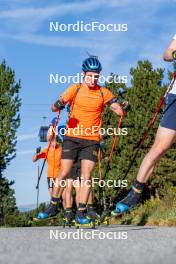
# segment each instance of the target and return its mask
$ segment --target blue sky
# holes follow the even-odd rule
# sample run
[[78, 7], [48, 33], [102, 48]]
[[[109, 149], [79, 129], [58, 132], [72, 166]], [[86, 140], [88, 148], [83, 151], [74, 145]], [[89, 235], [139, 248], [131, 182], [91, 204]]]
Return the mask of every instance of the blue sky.
[[[112, 72], [128, 76], [130, 67], [135, 65], [138, 60], [148, 59], [153, 63], [154, 67], [166, 67], [170, 66], [162, 61], [162, 53], [175, 33], [175, 20], [176, 0], [157, 0], [153, 1], [143, 0], [112, 0], [106, 1], [102, 0], [76, 1], [60, 1], [44, 0], [40, 1], [28, 0], [0, 0], [0, 60], [6, 59], [8, 65], [12, 67], [15, 71], [17, 80], [21, 78], [22, 84], [22, 88], [20, 94], [22, 101], [22, 106], [20, 110], [21, 116], [21, 125], [18, 132], [17, 156], [8, 167], [5, 174], [8, 178], [16, 180], [14, 186], [18, 205], [35, 203], [36, 199], [36, 194], [35, 187], [37, 179], [37, 165], [32, 163], [31, 159], [36, 147], [40, 145], [45, 148], [45, 145], [40, 143], [37, 135], [39, 130], [40, 125], [44, 124], [42, 117], [46, 115], [46, 125], [53, 116], [50, 110], [50, 105], [67, 86], [59, 84], [55, 85], [49, 83], [49, 73], [58, 73], [61, 75], [73, 75], [81, 71], [81, 64], [83, 60], [87, 56], [86, 52], [98, 55], [103, 65], [103, 74], [106, 75]], [[76, 23], [77, 20], [87, 23], [93, 21], [98, 21], [102, 23], [128, 23], [128, 32], [49, 32], [49, 21], [56, 21], [63, 23]], [[49, 199], [46, 184], [46, 172], [44, 172], [41, 184], [40, 201], [45, 201]]]

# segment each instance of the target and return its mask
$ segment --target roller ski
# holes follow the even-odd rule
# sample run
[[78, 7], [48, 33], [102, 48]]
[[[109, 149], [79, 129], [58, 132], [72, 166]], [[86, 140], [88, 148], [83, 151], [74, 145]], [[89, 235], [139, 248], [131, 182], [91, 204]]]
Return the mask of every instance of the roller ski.
[[139, 202], [140, 202], [144, 185], [143, 183], [140, 183], [136, 181], [134, 185], [132, 187], [130, 191], [126, 197], [122, 200], [119, 202], [117, 202], [115, 210], [111, 212], [111, 216], [114, 217], [121, 215], [128, 212], [135, 207], [136, 207]]
[[75, 225], [74, 214], [72, 210], [67, 210], [66, 208], [64, 215], [63, 221], [63, 225], [64, 229], [66, 226], [70, 227], [74, 225]]
[[84, 227], [95, 228], [95, 221], [91, 221], [91, 220], [87, 215], [87, 214], [86, 210], [82, 211], [77, 210], [79, 211], [76, 212], [75, 221], [75, 226], [78, 230], [81, 226], [81, 228]]
[[102, 213], [101, 218], [100, 217], [101, 224], [107, 225], [108, 226], [110, 221], [111, 215], [111, 210], [109, 208], [105, 209]]
[[97, 215], [97, 212], [92, 208], [94, 207], [88, 207], [87, 210], [87, 216], [91, 221], [95, 223], [95, 225], [100, 225], [100, 217], [98, 213]]
[[45, 225], [52, 226], [57, 225], [56, 216], [45, 218], [45, 216], [43, 216], [43, 212], [41, 213], [40, 213], [36, 216], [38, 217], [34, 217], [32, 220], [33, 222], [33, 225], [41, 226]]
[[33, 222], [38, 223], [51, 225], [55, 225], [56, 223], [57, 214], [60, 212], [60, 205], [58, 204], [52, 204], [51, 202], [47, 209], [43, 212], [39, 212], [39, 213], [36, 218], [35, 216], [33, 219]]
[[110, 209], [112, 206], [112, 199], [108, 197], [103, 197], [102, 204], [102, 210], [103, 208], [100, 219], [101, 224], [106, 225], [108, 226], [110, 221], [111, 215], [111, 209]]

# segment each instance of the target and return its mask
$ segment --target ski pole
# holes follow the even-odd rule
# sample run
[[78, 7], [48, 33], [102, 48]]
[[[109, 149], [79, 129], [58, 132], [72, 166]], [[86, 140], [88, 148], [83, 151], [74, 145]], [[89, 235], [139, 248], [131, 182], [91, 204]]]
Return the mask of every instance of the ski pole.
[[[44, 169], [48, 154], [51, 144], [52, 141], [54, 136], [54, 131], [53, 132], [52, 130], [52, 135], [49, 141], [49, 144], [47, 149], [45, 158], [43, 162], [39, 177], [38, 176], [38, 181], [36, 187], [37, 190], [39, 187], [39, 183]], [[58, 111], [58, 113], [55, 124], [54, 125], [53, 130], [55, 130], [56, 127], [58, 123], [60, 115], [60, 111]]]
[[[112, 159], [112, 157], [115, 147], [117, 143], [118, 135], [118, 133], [123, 121], [124, 116], [123, 114], [120, 118], [116, 131], [116, 136], [115, 134], [111, 149], [109, 157], [106, 165], [106, 169], [105, 173], [104, 178], [105, 179], [108, 172], [110, 168], [110, 163]], [[102, 187], [102, 194], [103, 206], [103, 210], [104, 212], [107, 208], [106, 198], [105, 195], [104, 187]]]
[[[37, 212], [38, 214], [39, 204], [39, 187], [38, 185], [37, 192]], [[39, 180], [40, 170], [40, 164], [38, 159], [38, 178]]]
[[[112, 159], [112, 157], [115, 147], [116, 146], [118, 137], [118, 133], [122, 124], [124, 116], [124, 114], [120, 116], [120, 121], [119, 119], [118, 125], [116, 131], [116, 136], [115, 134], [111, 149], [108, 161], [107, 162], [106, 170], [105, 173], [105, 177], [107, 173], [110, 168], [110, 163]], [[123, 99], [123, 94], [127, 92], [121, 88], [120, 88], [118, 93], [120, 97], [121, 96]], [[127, 113], [130, 109], [130, 106], [127, 101], [127, 105], [124, 108], [124, 109]]]
[[117, 132], [115, 136], [114, 137], [114, 138], [111, 149], [110, 153], [106, 166], [105, 177], [110, 168], [110, 163], [112, 159], [112, 157], [116, 144], [117, 144], [118, 134], [119, 131], [123, 121], [124, 116], [123, 114], [120, 118], [119, 123], [118, 121], [118, 125], [116, 131]]
[[[101, 163], [102, 157], [102, 151], [101, 146], [98, 151], [98, 169], [99, 169], [98, 173], [99, 181], [100, 181], [103, 179], [102, 174], [102, 170], [101, 165], [102, 161]], [[101, 190], [100, 183], [99, 184], [99, 189], [98, 187], [99, 191], [99, 215], [101, 212], [101, 198], [102, 198], [101, 194]]]
[[147, 128], [144, 132], [142, 137], [137, 144], [135, 148], [136, 148], [136, 151], [126, 171], [122, 180], [126, 178], [134, 162], [135, 161], [139, 151], [141, 147], [144, 143], [148, 136], [150, 129], [153, 128], [154, 124], [159, 113], [164, 103], [165, 99], [167, 95], [170, 91], [171, 90], [176, 79], [176, 72], [174, 72], [173, 75], [173, 77], [164, 94], [160, 99], [159, 103], [151, 119]]

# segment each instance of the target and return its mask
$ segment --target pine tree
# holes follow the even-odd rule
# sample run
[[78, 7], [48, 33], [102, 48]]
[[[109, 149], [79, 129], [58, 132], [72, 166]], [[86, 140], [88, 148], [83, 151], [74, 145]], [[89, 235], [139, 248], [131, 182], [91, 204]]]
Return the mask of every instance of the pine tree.
[[[0, 65], [0, 103], [1, 107], [0, 116], [0, 146], [0, 226], [3, 222], [3, 202], [5, 201], [5, 197], [11, 193], [10, 189], [11, 183], [9, 184], [7, 180], [3, 176], [3, 172], [7, 166], [10, 162], [15, 156], [16, 148], [15, 150], [16, 142], [16, 131], [20, 124], [19, 108], [21, 103], [19, 98], [20, 82], [15, 82], [15, 73], [10, 67], [6, 66], [6, 62], [4, 60]], [[11, 197], [13, 201], [13, 193]], [[12, 202], [12, 207], [14, 206]]]

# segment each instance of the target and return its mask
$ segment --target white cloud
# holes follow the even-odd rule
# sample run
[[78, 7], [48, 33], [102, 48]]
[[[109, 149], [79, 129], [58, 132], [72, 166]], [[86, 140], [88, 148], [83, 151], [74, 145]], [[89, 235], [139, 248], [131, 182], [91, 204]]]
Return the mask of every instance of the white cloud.
[[[0, 13], [0, 17], [1, 19], [8, 18], [18, 18], [35, 17], [37, 16], [39, 20], [45, 19], [49, 17], [60, 16], [64, 16], [71, 13], [77, 13], [90, 12], [100, 8], [105, 8], [105, 9], [109, 8], [127, 6], [132, 1], [128, 0], [122, 0], [124, 1], [116, 0], [109, 0], [108, 2], [105, 0], [98, 0], [96, 1], [92, 0], [90, 1], [86, 1], [82, 2], [82, 1], [75, 3], [71, 2], [57, 5], [43, 7], [41, 8], [30, 8], [32, 7], [26, 8], [21, 8], [9, 10], [1, 11]], [[135, 0], [135, 4], [141, 1], [137, 0]]]
[[20, 155], [29, 155], [30, 153], [30, 155], [35, 153], [35, 151], [33, 150], [20, 150], [22, 151], [17, 151], [17, 156]]
[[20, 41], [22, 42], [34, 44], [47, 46], [54, 47], [61, 47], [80, 48], [91, 48], [94, 42], [95, 45], [97, 41], [93, 40], [83, 39], [84, 38], [79, 39], [75, 37], [57, 37], [48, 36], [37, 34], [18, 34], [14, 35], [6, 34], [0, 34], [0, 37], [4, 37]]
[[[166, 13], [162, 19], [163, 14], [160, 15], [162, 21], [158, 21], [158, 16], [156, 16], [159, 7], [163, 2], [166, 6], [171, 1], [167, 0], [156, 0], [152, 2], [144, 0], [141, 7], [141, 1], [135, 0], [132, 5], [131, 0], [115, 1], [116, 0], [102, 1], [99, 0], [95, 1], [91, 0], [91, 1], [62, 3], [39, 8], [34, 7], [5, 10], [0, 12], [0, 20], [1, 18], [9, 23], [15, 22], [15, 28], [13, 27], [14, 32], [2, 32], [0, 36], [2, 38], [6, 38], [13, 39], [17, 41], [31, 44], [55, 47], [77, 48], [86, 49], [91, 53], [99, 55], [102, 60], [104, 66], [104, 72], [107, 73], [118, 70], [125, 74], [131, 65], [139, 59], [143, 59], [150, 58], [155, 65], [159, 65], [161, 59], [164, 46], [167, 41], [168, 35], [166, 31], [166, 23], [171, 32], [174, 24], [173, 18]], [[116, 23], [120, 22], [129, 24], [129, 32], [121, 34], [117, 33], [112, 34], [107, 32], [95, 33], [82, 33], [72, 36], [70, 34], [64, 35], [57, 35], [57, 32], [53, 35], [42, 34], [39, 29], [47, 19], [52, 18], [61, 21], [64, 16], [69, 15], [73, 19], [72, 14], [78, 17], [81, 17], [77, 15], [80, 14], [87, 19], [92, 20], [92, 16], [96, 21], [100, 20], [107, 23]], [[151, 32], [155, 31], [154, 27], [160, 24], [161, 31], [162, 29], [166, 32], [161, 33], [156, 31], [156, 35], [151, 37]], [[126, 58], [125, 53], [133, 53], [134, 57], [127, 60], [123, 60], [123, 53]], [[18, 27], [18, 31], [14, 29]], [[98, 11], [101, 11], [100, 16]], [[76, 23], [77, 18], [75, 18]]]
[[19, 141], [23, 141], [31, 139], [36, 139], [38, 135], [37, 133], [30, 133], [28, 134], [24, 134], [18, 135], [17, 140]]

